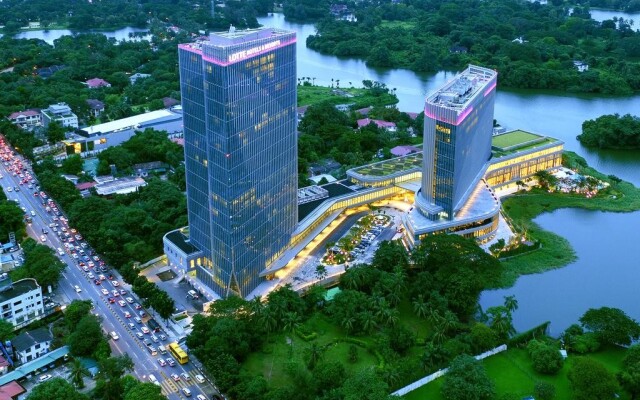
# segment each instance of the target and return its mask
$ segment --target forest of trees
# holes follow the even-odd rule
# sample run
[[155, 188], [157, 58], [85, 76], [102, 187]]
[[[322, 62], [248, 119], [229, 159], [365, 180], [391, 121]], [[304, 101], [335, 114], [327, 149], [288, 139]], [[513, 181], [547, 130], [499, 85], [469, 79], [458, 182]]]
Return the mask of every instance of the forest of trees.
[[[471, 62], [499, 70], [501, 87], [529, 89], [548, 89], [578, 92], [608, 94], [629, 94], [640, 90], [640, 34], [626, 21], [606, 21], [599, 23], [591, 19], [588, 7], [575, 6], [570, 14], [570, 6], [511, 0], [470, 1], [464, 0], [408, 0], [398, 4], [359, 3], [354, 10], [358, 22], [337, 20], [330, 15], [317, 22], [317, 34], [307, 38], [307, 45], [314, 50], [339, 56], [364, 58], [373, 67], [406, 68], [416, 71], [460, 70]], [[575, 59], [589, 64], [589, 70], [581, 73], [572, 65]]]
[[612, 115], [604, 115], [599, 117], [594, 120], [588, 120], [582, 123], [582, 133], [576, 137], [583, 145], [590, 147], [620, 149], [640, 149], [640, 118], [627, 114], [623, 116], [616, 114]]
[[257, 27], [256, 15], [264, 15], [273, 9], [273, 2], [266, 0], [252, 0], [244, 2], [225, 2], [224, 7], [216, 7], [215, 17], [211, 17], [211, 1], [207, 0], [188, 1], [184, 0], [138, 0], [134, 1], [120, 0], [85, 1], [63, 0], [52, 2], [48, 0], [36, 0], [25, 3], [19, 0], [6, 0], [0, 3], [0, 20], [5, 24], [4, 33], [12, 33], [18, 31], [20, 27], [26, 26], [30, 21], [39, 21], [43, 29], [53, 24], [75, 30], [104, 29], [112, 29], [130, 26], [143, 28], [148, 26], [149, 22], [154, 20], [178, 26], [182, 29], [194, 32], [200, 29], [228, 29], [230, 24], [240, 27]]

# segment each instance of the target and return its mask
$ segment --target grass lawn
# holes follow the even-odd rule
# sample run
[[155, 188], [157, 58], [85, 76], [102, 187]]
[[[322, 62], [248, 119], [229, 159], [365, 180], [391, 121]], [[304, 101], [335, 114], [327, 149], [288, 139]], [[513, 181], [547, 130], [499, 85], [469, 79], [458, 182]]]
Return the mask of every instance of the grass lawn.
[[616, 212], [628, 212], [640, 210], [640, 190], [627, 181], [615, 184], [606, 176], [589, 167], [578, 165], [587, 163], [582, 158], [571, 152], [565, 152], [565, 160], [571, 168], [578, 166], [578, 174], [594, 176], [599, 179], [610, 182], [612, 186], [607, 190], [601, 191], [596, 197], [589, 199], [579, 194], [551, 193], [538, 189], [522, 194], [518, 194], [503, 200], [503, 210], [512, 220], [517, 229], [526, 231], [531, 238], [541, 241], [542, 247], [538, 250], [511, 258], [503, 261], [506, 270], [496, 287], [509, 287], [513, 285], [518, 277], [522, 275], [542, 272], [552, 269], [562, 267], [574, 261], [576, 256], [574, 251], [567, 240], [551, 232], [543, 230], [536, 224], [532, 220], [543, 212], [551, 212], [558, 209], [571, 207]]
[[[243, 364], [243, 369], [252, 374], [262, 374], [271, 385], [282, 386], [290, 384], [286, 371], [287, 365], [292, 362], [306, 366], [305, 351], [313, 342], [321, 346], [328, 345], [323, 355], [323, 359], [341, 362], [350, 375], [363, 368], [377, 366], [378, 362], [377, 358], [365, 348], [358, 346], [358, 360], [354, 363], [349, 362], [348, 353], [351, 343], [335, 342], [346, 337], [345, 332], [325, 315], [320, 313], [315, 313], [303, 326], [306, 331], [317, 333], [317, 338], [307, 343], [297, 335], [279, 333], [272, 336], [261, 352], [252, 353]], [[412, 306], [408, 300], [404, 300], [398, 307], [400, 314], [400, 323], [416, 334], [418, 338], [425, 338], [431, 328], [426, 320], [420, 319], [413, 314]], [[422, 350], [421, 346], [416, 346], [409, 351], [408, 358], [416, 358], [422, 356]], [[370, 344], [374, 344], [373, 336], [360, 336], [356, 338]]]
[[[304, 106], [328, 102], [335, 105], [340, 104], [350, 104], [355, 103], [355, 109], [378, 105], [381, 106], [394, 104], [398, 102], [397, 96], [388, 93], [378, 96], [374, 96], [370, 90], [363, 88], [351, 88], [349, 82], [341, 80], [339, 90], [354, 97], [349, 97], [332, 93], [332, 88], [321, 86], [311, 86], [297, 85], [298, 99], [298, 106]], [[361, 85], [361, 82], [350, 82], [354, 85]]]
[[[333, 360], [341, 362], [349, 372], [355, 372], [362, 368], [377, 365], [376, 357], [365, 349], [358, 346], [358, 360], [354, 363], [348, 362], [348, 351], [351, 343], [334, 343], [336, 339], [344, 338], [345, 334], [324, 315], [317, 313], [302, 325], [309, 330], [317, 333], [318, 337], [314, 341], [306, 342], [296, 335], [286, 334], [281, 333], [273, 336], [262, 352], [257, 352], [250, 355], [242, 366], [249, 372], [255, 374], [262, 374], [273, 386], [283, 386], [289, 384], [286, 368], [290, 361], [306, 365], [305, 356], [305, 350], [314, 342], [321, 346], [329, 345], [323, 356], [325, 360]], [[372, 338], [362, 337], [362, 341], [371, 342]]]
[[[483, 362], [488, 374], [493, 381], [498, 395], [509, 393], [515, 395], [515, 399], [533, 395], [534, 382], [543, 381], [553, 384], [556, 389], [556, 399], [563, 400], [571, 398], [571, 390], [568, 375], [571, 365], [571, 360], [578, 356], [570, 355], [564, 366], [558, 374], [554, 376], [541, 375], [533, 370], [528, 354], [525, 349], [511, 349], [507, 351], [486, 359]], [[618, 371], [625, 353], [625, 349], [619, 348], [610, 348], [593, 354], [589, 354], [588, 357], [595, 359], [605, 365], [607, 369], [614, 373]], [[409, 393], [404, 398], [408, 400], [442, 400], [440, 389], [445, 379], [441, 378]], [[622, 399], [630, 399], [626, 393], [620, 393]]]
[[501, 148], [509, 147], [528, 142], [535, 140], [542, 139], [542, 136], [519, 130], [517, 130], [512, 132], [495, 136], [492, 139], [492, 146], [496, 147]]

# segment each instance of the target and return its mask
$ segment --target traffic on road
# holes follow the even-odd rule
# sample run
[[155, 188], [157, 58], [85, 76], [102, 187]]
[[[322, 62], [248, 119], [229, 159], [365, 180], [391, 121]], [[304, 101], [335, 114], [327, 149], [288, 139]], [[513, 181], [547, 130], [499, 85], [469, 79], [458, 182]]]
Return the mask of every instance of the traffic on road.
[[106, 263], [85, 240], [81, 233], [71, 226], [62, 209], [40, 188], [28, 162], [18, 154], [0, 136], [0, 182], [8, 199], [16, 202], [23, 209], [28, 235], [53, 249], [67, 266], [57, 290], [70, 300], [91, 300], [94, 306], [93, 312], [100, 318], [104, 332], [110, 339], [111, 346], [115, 354], [128, 354], [134, 362], [134, 375], [142, 381], [147, 381], [161, 386], [163, 394], [172, 399], [195, 398], [199, 400], [222, 398], [212, 383], [203, 377], [203, 373], [195, 368], [170, 332], [163, 331], [157, 322], [150, 318], [147, 311], [141, 306], [142, 302], [131, 291], [130, 286], [123, 282], [118, 272]]

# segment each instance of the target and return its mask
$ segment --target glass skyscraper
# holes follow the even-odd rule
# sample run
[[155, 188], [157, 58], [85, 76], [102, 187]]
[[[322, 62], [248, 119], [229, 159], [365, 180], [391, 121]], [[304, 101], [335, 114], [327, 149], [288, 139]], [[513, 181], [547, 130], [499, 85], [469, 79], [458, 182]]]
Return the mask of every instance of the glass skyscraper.
[[427, 97], [425, 109], [424, 136], [424, 160], [421, 191], [416, 195], [416, 204], [423, 215], [432, 220], [443, 219], [452, 219], [465, 204], [485, 172], [491, 155], [495, 91], [497, 80], [497, 74], [494, 70], [470, 65], [467, 69], [434, 93]]
[[266, 28], [254, 30], [236, 31], [232, 28], [229, 32], [213, 34], [205, 41], [179, 45], [179, 65], [184, 124], [185, 159], [190, 243], [204, 254], [195, 270], [198, 279], [224, 297], [235, 294], [245, 297], [262, 282], [259, 275], [288, 245], [297, 221], [296, 40], [294, 32]]

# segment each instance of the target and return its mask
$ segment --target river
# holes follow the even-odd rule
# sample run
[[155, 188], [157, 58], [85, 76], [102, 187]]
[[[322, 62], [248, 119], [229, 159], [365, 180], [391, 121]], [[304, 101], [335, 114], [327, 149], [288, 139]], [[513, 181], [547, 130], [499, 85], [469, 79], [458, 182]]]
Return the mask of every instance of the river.
[[[581, 131], [582, 121], [596, 118], [603, 114], [628, 113], [636, 115], [640, 114], [640, 96], [610, 98], [569, 95], [565, 93], [545, 93], [534, 91], [507, 91], [499, 88], [495, 105], [495, 117], [504, 126], [511, 129], [517, 128], [552, 136], [564, 141], [567, 149], [575, 151], [587, 159], [590, 165], [607, 174], [613, 174], [640, 186], [640, 153], [631, 151], [611, 151], [591, 150], [582, 146], [575, 138]], [[419, 111], [423, 107], [425, 95], [452, 78], [453, 73], [441, 72], [434, 74], [421, 74], [401, 69], [383, 69], [367, 67], [363, 60], [344, 58], [320, 54], [306, 47], [306, 38], [316, 32], [313, 24], [299, 24], [286, 21], [281, 13], [257, 19], [263, 25], [293, 30], [297, 32], [298, 76], [314, 78], [317, 85], [331, 85], [331, 79], [339, 79], [341, 87], [350, 87], [349, 81], [355, 86], [361, 86], [362, 80], [368, 79], [383, 82], [390, 88], [395, 88], [399, 101], [398, 107], [403, 111]]]
[[502, 304], [504, 296], [515, 294], [520, 306], [513, 316], [514, 327], [519, 331], [526, 330], [546, 321], [551, 321], [550, 333], [556, 337], [571, 324], [576, 323], [587, 309], [608, 306], [622, 309], [631, 317], [640, 321], [640, 307], [638, 307], [638, 290], [640, 283], [640, 249], [634, 239], [640, 222], [640, 212], [628, 213], [611, 213], [578, 209], [563, 209], [541, 215], [534, 220], [540, 226], [567, 239], [575, 250], [579, 258], [573, 263], [565, 267], [540, 274], [522, 276], [512, 288], [483, 292], [480, 303], [485, 311], [488, 307]]

